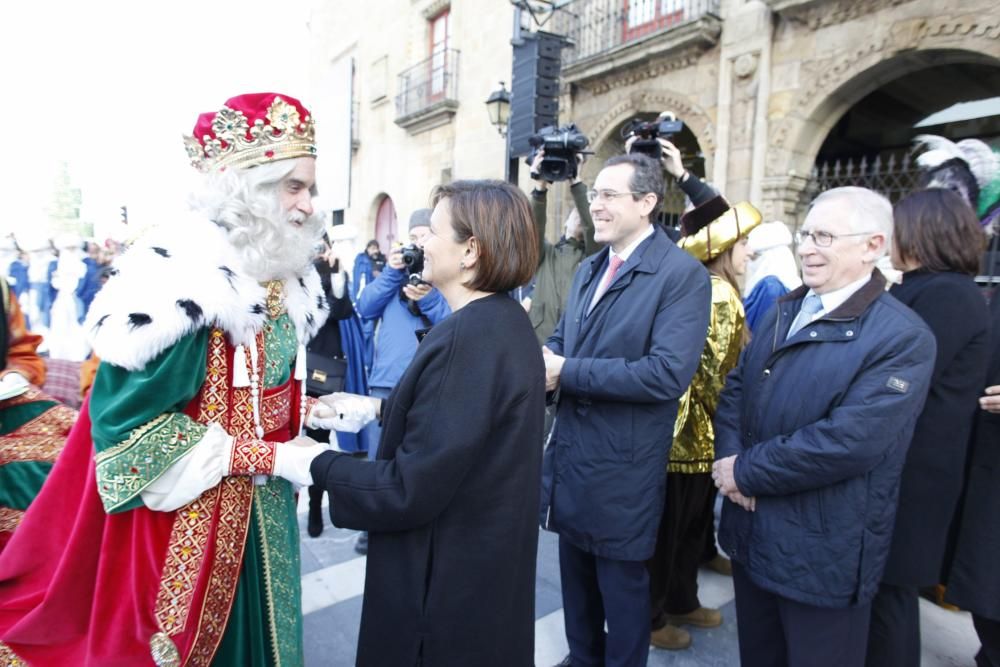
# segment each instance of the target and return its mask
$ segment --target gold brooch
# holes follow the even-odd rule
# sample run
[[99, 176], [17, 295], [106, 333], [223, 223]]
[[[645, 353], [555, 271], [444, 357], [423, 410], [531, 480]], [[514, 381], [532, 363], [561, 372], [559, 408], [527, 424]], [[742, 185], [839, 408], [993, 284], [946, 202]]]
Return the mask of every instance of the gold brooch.
[[268, 316], [272, 319], [276, 319], [286, 311], [284, 300], [284, 285], [283, 281], [277, 280], [267, 281], [266, 288], [267, 292], [266, 299], [266, 308]]

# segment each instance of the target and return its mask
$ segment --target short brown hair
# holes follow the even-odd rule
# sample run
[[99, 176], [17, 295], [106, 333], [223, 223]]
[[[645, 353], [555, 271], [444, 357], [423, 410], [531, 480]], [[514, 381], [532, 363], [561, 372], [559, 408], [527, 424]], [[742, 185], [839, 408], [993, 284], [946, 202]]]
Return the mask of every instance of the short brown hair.
[[505, 292], [528, 283], [537, 269], [539, 248], [537, 233], [528, 200], [521, 190], [503, 181], [491, 180], [462, 180], [437, 187], [432, 197], [432, 206], [445, 199], [449, 201], [451, 219], [455, 240], [461, 243], [475, 236], [479, 245], [479, 256], [474, 277], [465, 285], [470, 289], [491, 292]]
[[627, 164], [633, 167], [633, 173], [630, 179], [630, 188], [633, 192], [632, 197], [634, 201], [639, 201], [649, 192], [656, 196], [656, 202], [648, 217], [653, 221], [662, 202], [665, 189], [663, 177], [663, 168], [660, 162], [642, 153], [628, 153], [611, 157], [604, 163], [603, 168], [613, 167], [622, 164]]
[[978, 272], [982, 255], [986, 245], [985, 235], [975, 214], [964, 199], [954, 192], [946, 189], [932, 188], [911, 193], [896, 204], [893, 211], [894, 225], [894, 242], [899, 257], [906, 261], [915, 261], [924, 269], [936, 272], [960, 272], [975, 276]]

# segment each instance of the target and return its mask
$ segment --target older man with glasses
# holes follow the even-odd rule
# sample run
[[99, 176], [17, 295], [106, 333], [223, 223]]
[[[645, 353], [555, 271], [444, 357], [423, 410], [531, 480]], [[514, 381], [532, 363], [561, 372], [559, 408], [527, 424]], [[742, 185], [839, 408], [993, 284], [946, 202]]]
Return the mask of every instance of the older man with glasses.
[[913, 429], [927, 393], [935, 356], [935, 339], [921, 319], [885, 291], [885, 280], [874, 266], [892, 240], [892, 207], [884, 197], [864, 188], [848, 187], [826, 191], [815, 200], [797, 237], [804, 285], [783, 298], [760, 323], [737, 368], [728, 376], [715, 419], [715, 482], [726, 497], [719, 533], [720, 544], [732, 558], [741, 661], [743, 667], [864, 665], [871, 605], [888, 555], [902, 468]]

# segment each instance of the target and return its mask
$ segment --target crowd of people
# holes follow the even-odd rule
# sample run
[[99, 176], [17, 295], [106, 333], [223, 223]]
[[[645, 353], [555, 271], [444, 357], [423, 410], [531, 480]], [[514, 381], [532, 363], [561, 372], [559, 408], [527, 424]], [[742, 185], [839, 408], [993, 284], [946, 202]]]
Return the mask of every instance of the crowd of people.
[[63, 233], [50, 238], [19, 238], [13, 234], [0, 238], [0, 278], [5, 279], [20, 303], [28, 329], [44, 337], [41, 350], [53, 358], [79, 362], [87, 358], [89, 351], [81, 325], [96, 294], [107, 280], [114, 260], [122, 249], [118, 242], [108, 238], [102, 245], [92, 240], [86, 241], [74, 233]]
[[[606, 160], [589, 186], [577, 175], [568, 190], [574, 204], [557, 243], [547, 241], [549, 184], [534, 161], [530, 194], [500, 181], [461, 180], [441, 185], [408, 220], [409, 246], [382, 249], [372, 240], [349, 268], [334, 252], [314, 206], [316, 151], [313, 119], [301, 101], [263, 92], [230, 98], [220, 110], [201, 114], [185, 145], [192, 164], [206, 175], [188, 218], [154, 228], [121, 253], [67, 237], [36, 253], [8, 241], [0, 348], [0, 659], [11, 664], [303, 665], [297, 491], [309, 493], [308, 535], [324, 532], [323, 494], [334, 526], [361, 531], [355, 548], [368, 556], [357, 660], [361, 666], [530, 666], [534, 662], [535, 572], [539, 528], [557, 533], [568, 654], [561, 666], [642, 667], [653, 647], [683, 651], [694, 641], [685, 626], [716, 627], [728, 620], [698, 599], [698, 568], [709, 567], [733, 578], [740, 659], [744, 666], [920, 665], [919, 594], [944, 583], [948, 601], [971, 612], [981, 644], [977, 666], [1000, 665], [1000, 604], [996, 414], [1000, 414], [1000, 299], [988, 300], [975, 280], [998, 207], [976, 168], [926, 159], [924, 185], [893, 206], [884, 196], [860, 187], [840, 187], [817, 195], [794, 238], [784, 222], [767, 221], [751, 202], [732, 202], [686, 169], [677, 147], [660, 138], [660, 160], [630, 150]], [[49, 357], [86, 358], [96, 369], [79, 412], [46, 393], [41, 331], [49, 337]], [[677, 230], [657, 223], [669, 177], [690, 201]]]

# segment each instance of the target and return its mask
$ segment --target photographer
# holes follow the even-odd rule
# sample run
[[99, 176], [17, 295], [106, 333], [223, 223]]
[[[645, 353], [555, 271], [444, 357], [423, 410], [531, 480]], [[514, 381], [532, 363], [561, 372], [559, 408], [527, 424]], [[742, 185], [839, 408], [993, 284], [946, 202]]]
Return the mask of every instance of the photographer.
[[[429, 328], [449, 315], [452, 310], [439, 292], [426, 282], [414, 286], [408, 282], [409, 274], [403, 258], [403, 248], [394, 248], [388, 258], [385, 269], [360, 295], [356, 303], [356, 310], [360, 316], [375, 322], [374, 355], [368, 378], [369, 394], [377, 398], [387, 398], [416, 353], [418, 341], [415, 331]], [[421, 248], [430, 233], [430, 209], [417, 209], [411, 216], [409, 222], [409, 241]], [[374, 460], [381, 434], [381, 423], [377, 420], [366, 426], [369, 459]], [[355, 549], [360, 553], [367, 552], [367, 536], [360, 537]]]
[[[691, 202], [691, 208], [699, 206], [719, 194], [715, 189], [687, 170], [683, 164], [680, 150], [669, 140], [661, 136], [656, 139], [660, 146], [660, 154], [659, 159], [665, 171], [672, 176], [679, 187]], [[633, 132], [626, 138], [625, 153], [634, 153], [633, 146], [640, 137]], [[675, 234], [671, 229], [671, 238], [676, 241]]]
[[525, 305], [539, 342], [543, 344], [553, 332], [563, 312], [575, 271], [582, 259], [600, 250], [603, 245], [594, 241], [594, 224], [589, 212], [586, 186], [582, 181], [579, 173], [583, 160], [583, 155], [577, 155], [578, 164], [577, 175], [571, 181], [570, 191], [575, 207], [564, 221], [564, 233], [560, 241], [553, 245], [544, 238], [548, 219], [546, 213], [548, 182], [539, 175], [540, 165], [545, 156], [544, 150], [539, 150], [530, 168], [535, 185], [531, 195], [533, 217], [538, 232], [539, 260], [533, 295]]

